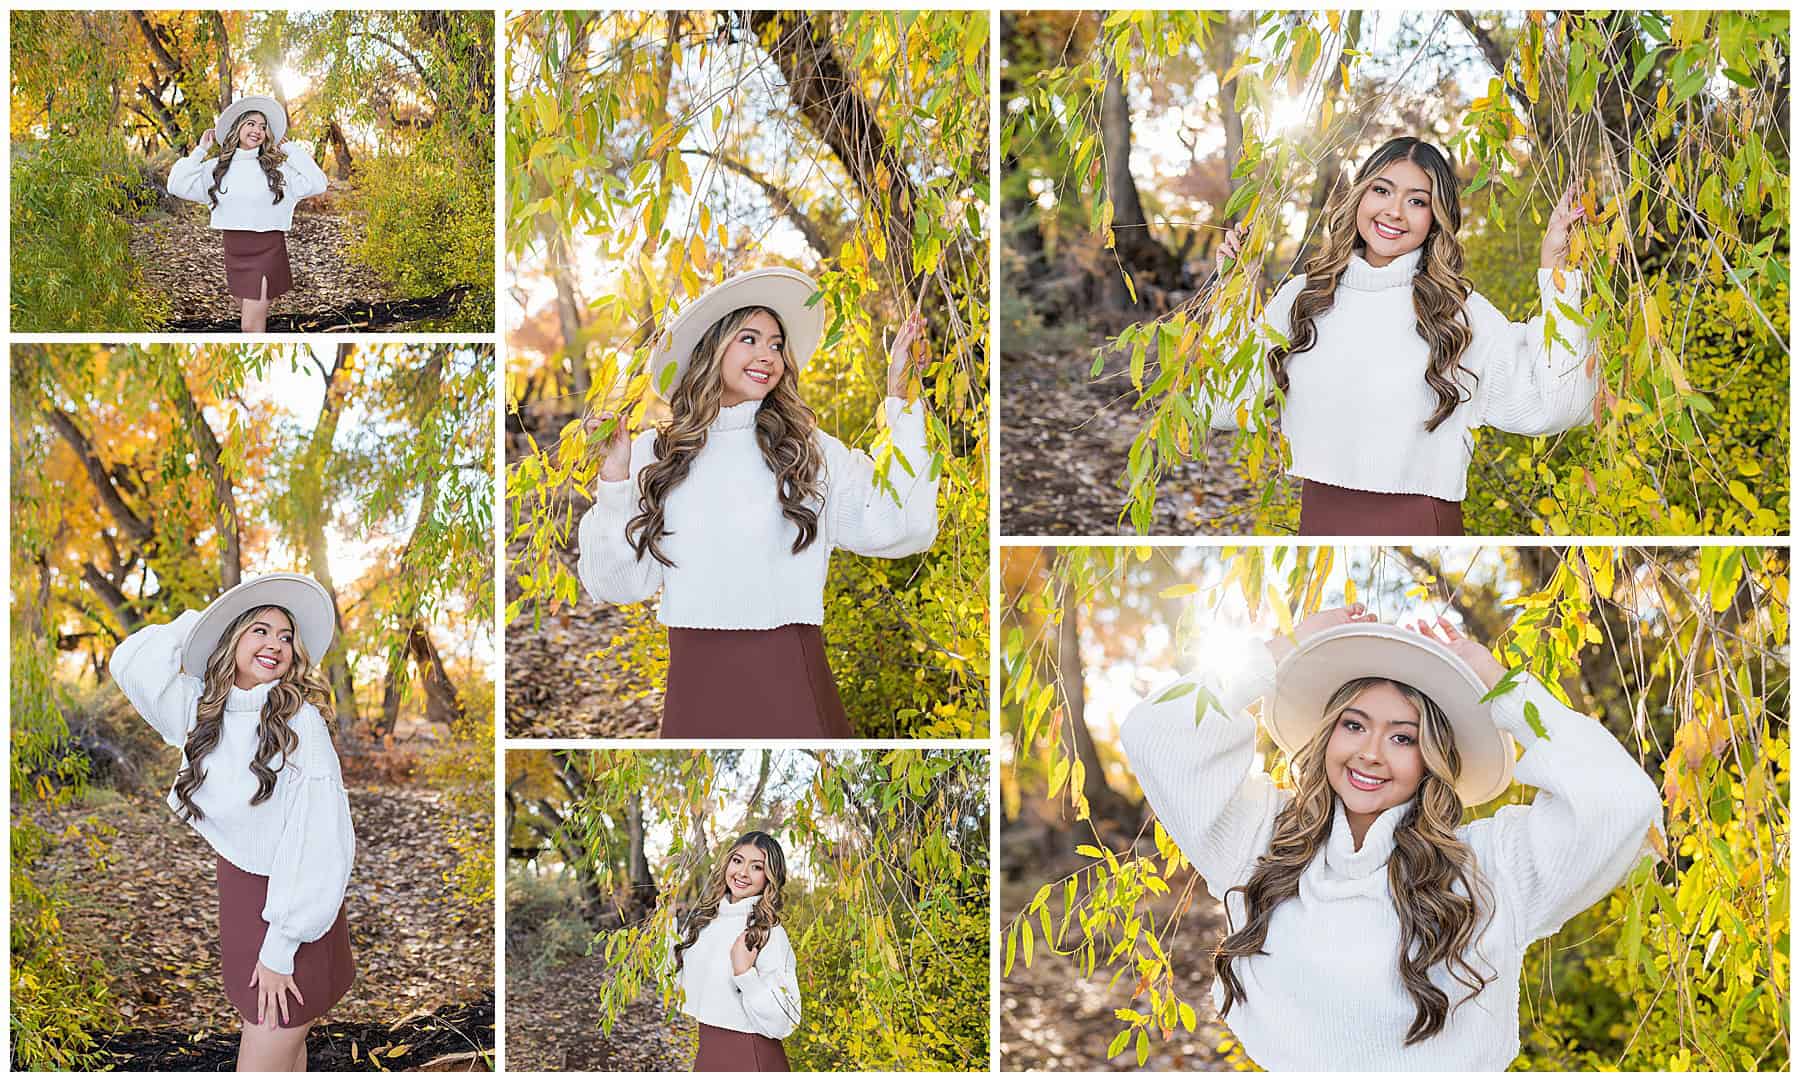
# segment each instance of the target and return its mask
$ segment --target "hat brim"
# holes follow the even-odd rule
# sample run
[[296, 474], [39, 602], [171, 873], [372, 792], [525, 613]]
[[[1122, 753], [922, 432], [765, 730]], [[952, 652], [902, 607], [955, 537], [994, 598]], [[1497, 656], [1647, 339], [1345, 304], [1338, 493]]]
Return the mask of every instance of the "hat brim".
[[783, 328], [785, 347], [797, 371], [803, 371], [819, 344], [823, 328], [823, 304], [814, 300], [820, 289], [811, 277], [790, 268], [778, 267], [742, 272], [715, 286], [681, 309], [658, 339], [648, 362], [652, 385], [665, 400], [679, 383], [701, 338], [716, 322], [742, 307], [763, 306], [775, 312]]
[[269, 606], [279, 606], [291, 614], [300, 640], [310, 657], [316, 661], [328, 650], [335, 633], [335, 612], [330, 596], [322, 585], [307, 576], [287, 573], [274, 573], [244, 581], [221, 595], [208, 606], [190, 632], [182, 649], [182, 669], [189, 675], [203, 678], [207, 660], [232, 622], [245, 612]]
[[1439, 641], [1395, 626], [1371, 623], [1339, 625], [1301, 642], [1277, 667], [1275, 694], [1269, 728], [1278, 745], [1291, 756], [1317, 734], [1329, 698], [1348, 681], [1366, 677], [1380, 677], [1406, 684], [1425, 694], [1445, 713], [1452, 727], [1462, 766], [1455, 788], [1466, 807], [1484, 803], [1502, 794], [1510, 783], [1516, 753], [1512, 737], [1494, 725], [1489, 704], [1482, 701], [1488, 690], [1474, 670]]
[[214, 127], [215, 141], [223, 146], [232, 128], [245, 112], [262, 112], [267, 122], [271, 143], [279, 143], [285, 135], [288, 125], [288, 120], [284, 106], [271, 96], [253, 95], [238, 99], [226, 108], [217, 119]]

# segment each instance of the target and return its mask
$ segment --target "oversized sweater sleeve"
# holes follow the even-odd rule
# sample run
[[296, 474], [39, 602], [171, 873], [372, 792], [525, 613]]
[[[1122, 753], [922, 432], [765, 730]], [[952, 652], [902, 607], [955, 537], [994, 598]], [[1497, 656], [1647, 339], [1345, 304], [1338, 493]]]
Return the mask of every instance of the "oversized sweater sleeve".
[[[1578, 425], [1590, 416], [1599, 376], [1587, 371], [1588, 337], [1585, 325], [1561, 310], [1559, 303], [1580, 311], [1582, 286], [1581, 271], [1563, 269], [1563, 287], [1558, 287], [1552, 270], [1538, 269], [1540, 311], [1527, 323], [1512, 323], [1479, 293], [1470, 298], [1467, 307], [1474, 335], [1471, 348], [1479, 357], [1477, 394], [1482, 397], [1481, 423], [1512, 433], [1531, 436], [1552, 435]], [[1546, 319], [1554, 324], [1555, 338], [1545, 341]]]
[[[1494, 721], [1526, 749], [1515, 767], [1515, 778], [1538, 789], [1531, 805], [1506, 807], [1466, 829], [1480, 869], [1494, 886], [1500, 911], [1508, 915], [1516, 943], [1521, 947], [1554, 933], [1562, 924], [1611, 892], [1648, 850], [1648, 832], [1662, 829], [1662, 805], [1658, 787], [1600, 722], [1565, 706], [1537, 680], [1529, 677], [1490, 704]], [[1537, 738], [1526, 719], [1526, 702], [1532, 703], [1548, 738]]]
[[[1293, 303], [1304, 286], [1304, 276], [1295, 276], [1282, 285], [1266, 305], [1262, 314], [1255, 322], [1251, 332], [1254, 357], [1248, 373], [1231, 378], [1230, 386], [1211, 385], [1202, 391], [1196, 409], [1214, 431], [1236, 431], [1239, 427], [1238, 414], [1240, 410], [1250, 407], [1269, 393], [1270, 383], [1267, 359], [1269, 349], [1279, 340], [1285, 341], [1289, 333], [1289, 317]], [[1223, 367], [1230, 359], [1221, 357], [1214, 363]]]
[[[1256, 859], [1266, 850], [1284, 797], [1268, 775], [1254, 763], [1256, 723], [1246, 710], [1249, 704], [1274, 692], [1274, 662], [1267, 648], [1258, 644], [1245, 668], [1222, 679], [1195, 673], [1157, 691], [1131, 710], [1120, 729], [1126, 758], [1164, 828], [1203, 877], [1211, 894], [1222, 901], [1227, 891], [1245, 881]], [[1197, 693], [1204, 686], [1216, 700], [1196, 723]]]
[[293, 719], [301, 740], [295, 761], [282, 769], [299, 769], [300, 776], [287, 784], [282, 830], [275, 848], [263, 918], [269, 925], [258, 960], [273, 972], [292, 973], [297, 947], [323, 937], [334, 924], [344, 900], [354, 855], [355, 841], [349, 806], [338, 760], [323, 718], [310, 705]]
[[210, 182], [206, 148], [197, 147], [193, 152], [177, 161], [170, 169], [167, 184], [168, 193], [176, 197], [204, 204], [208, 203], [207, 191]]
[[931, 472], [923, 403], [907, 404], [895, 396], [885, 400], [885, 409], [895, 455], [887, 471], [887, 488], [876, 482], [877, 463], [864, 453], [846, 447], [836, 439], [824, 436], [827, 492], [825, 506], [827, 537], [833, 546], [868, 556], [895, 558], [926, 551], [934, 543], [937, 531], [937, 479]]
[[182, 747], [193, 724], [202, 688], [202, 680], [181, 672], [181, 650], [190, 631], [202, 613], [189, 610], [168, 624], [147, 625], [126, 638], [115, 650], [108, 665], [109, 674], [141, 716], [150, 724], [168, 745]]
[[779, 1040], [788, 1036], [797, 1026], [801, 1016], [796, 959], [784, 927], [776, 925], [748, 971], [732, 976], [747, 1018], [761, 1035]]
[[297, 202], [303, 199], [323, 193], [328, 189], [329, 180], [314, 159], [312, 147], [283, 142], [281, 149], [285, 155], [284, 170], [288, 175], [286, 194]]
[[616, 604], [644, 601], [655, 594], [663, 584], [663, 565], [647, 552], [641, 559], [627, 541], [624, 528], [637, 511], [640, 472], [653, 460], [654, 432], [643, 432], [634, 441], [628, 478], [620, 481], [595, 480], [595, 501], [580, 521], [578, 532], [578, 577], [595, 601]]

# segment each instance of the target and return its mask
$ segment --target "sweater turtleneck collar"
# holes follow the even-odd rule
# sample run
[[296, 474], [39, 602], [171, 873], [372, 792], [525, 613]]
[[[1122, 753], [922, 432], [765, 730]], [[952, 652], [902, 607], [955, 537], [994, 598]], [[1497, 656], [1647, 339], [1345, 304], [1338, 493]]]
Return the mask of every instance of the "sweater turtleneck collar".
[[258, 155], [258, 150], [239, 147], [232, 152], [233, 160], [254, 160]]
[[719, 914], [723, 916], [729, 914], [748, 914], [760, 898], [760, 894], [733, 901], [726, 899], [722, 900], [719, 909]]
[[260, 712], [272, 690], [279, 681], [272, 680], [259, 684], [252, 689], [244, 690], [234, 685], [229, 689], [225, 705], [226, 712]]
[[710, 427], [710, 431], [724, 431], [754, 428], [757, 414], [762, 404], [761, 400], [752, 399], [735, 405], [721, 408], [715, 421]]
[[1377, 291], [1400, 287], [1410, 287], [1422, 259], [1424, 249], [1423, 245], [1404, 255], [1398, 257], [1381, 267], [1371, 266], [1358, 251], [1352, 253], [1340, 279], [1340, 284], [1363, 291]]
[[1356, 847], [1354, 836], [1341, 801], [1334, 800], [1333, 827], [1324, 851], [1324, 866], [1329, 878], [1347, 883], [1378, 877], [1385, 878], [1385, 866], [1394, 849], [1394, 832], [1412, 806], [1412, 801], [1386, 810], [1368, 827], [1360, 849]]

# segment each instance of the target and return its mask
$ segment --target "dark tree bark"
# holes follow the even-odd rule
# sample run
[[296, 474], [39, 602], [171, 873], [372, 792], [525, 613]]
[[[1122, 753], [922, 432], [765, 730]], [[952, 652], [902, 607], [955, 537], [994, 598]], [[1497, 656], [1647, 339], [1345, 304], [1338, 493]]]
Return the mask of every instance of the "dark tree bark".
[[[319, 498], [341, 415], [348, 399], [355, 369], [354, 344], [339, 343], [330, 371], [321, 373], [327, 386], [319, 417], [297, 469], [296, 484], [309, 498]], [[343, 610], [331, 570], [324, 516], [319, 508], [307, 508], [302, 515], [301, 543], [311, 575], [324, 587], [331, 598], [336, 621], [343, 627]], [[320, 660], [334, 694], [338, 718], [347, 727], [354, 726], [361, 716], [347, 662], [345, 642], [340, 635], [325, 658]]]
[[822, 258], [829, 258], [837, 249], [825, 237], [823, 228], [805, 213], [792, 196], [747, 164], [727, 156], [715, 155], [703, 149], [691, 148], [684, 152], [708, 158], [755, 184], [764, 194], [777, 214], [785, 218], [802, 236], [809, 246]]
[[168, 390], [188, 432], [194, 441], [196, 450], [211, 485], [218, 505], [216, 527], [224, 544], [220, 570], [221, 587], [229, 589], [239, 584], [242, 574], [241, 533], [235, 498], [234, 484], [225, 471], [222, 448], [187, 386], [184, 374], [177, 370], [168, 375]]
[[[1106, 197], [1112, 202], [1115, 251], [1125, 271], [1131, 273], [1141, 307], [1148, 299], [1146, 287], [1152, 285], [1164, 291], [1180, 288], [1186, 279], [1180, 264], [1171, 251], [1152, 235], [1130, 167], [1131, 145], [1131, 121], [1129, 104], [1121, 74], [1108, 62], [1099, 119], [1105, 155]], [[1111, 301], [1118, 307], [1132, 306], [1124, 281], [1111, 273], [1106, 276], [1113, 294]]]
[[351, 175], [353, 160], [351, 149], [337, 120], [334, 116], [327, 124], [326, 138], [332, 148], [337, 164], [337, 179], [348, 180]]
[[[1344, 139], [1352, 117], [1334, 117], [1334, 122], [1317, 133], [1323, 148], [1310, 196], [1302, 247], [1289, 269], [1288, 276], [1303, 272], [1307, 262], [1320, 248], [1320, 229], [1326, 209], [1343, 189]], [[1339, 63], [1345, 54], [1359, 47], [1363, 10], [1357, 9], [1346, 13]], [[1342, 80], [1326, 74], [1323, 90], [1324, 100], [1335, 108], [1341, 96]]]
[[898, 269], [904, 294], [918, 296], [918, 273], [912, 257], [915, 192], [904, 163], [893, 152], [873, 108], [832, 50], [825, 13], [750, 11], [743, 17], [776, 62], [787, 82], [789, 93], [809, 129], [829, 146], [855, 184], [868, 212], [877, 214], [885, 236], [888, 263]]
[[208, 13], [217, 47], [217, 70], [219, 89], [218, 110], [222, 112], [234, 100], [232, 80], [231, 46], [229, 36], [221, 12], [215, 9]]
[[1142, 819], [1142, 808], [1111, 789], [1086, 722], [1084, 671], [1080, 649], [1078, 608], [1074, 603], [1067, 584], [1059, 579], [1057, 586], [1059, 606], [1063, 616], [1058, 629], [1058, 650], [1056, 680], [1058, 698], [1063, 703], [1065, 724], [1085, 773], [1082, 790], [1095, 823], [1110, 822], [1127, 831], [1132, 831]]

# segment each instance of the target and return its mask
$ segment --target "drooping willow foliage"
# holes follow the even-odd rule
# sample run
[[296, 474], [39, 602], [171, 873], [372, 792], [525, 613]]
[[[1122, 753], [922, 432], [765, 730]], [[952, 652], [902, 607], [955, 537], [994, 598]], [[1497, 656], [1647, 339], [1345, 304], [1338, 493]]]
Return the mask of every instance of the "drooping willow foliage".
[[[508, 364], [508, 408], [559, 418], [617, 408], [636, 430], [664, 415], [647, 361], [653, 333], [680, 304], [734, 273], [771, 264], [793, 266], [816, 278], [828, 324], [800, 385], [824, 430], [875, 455], [883, 479], [897, 468], [940, 476], [938, 543], [925, 556], [886, 562], [839, 553], [828, 584], [826, 633], [842, 697], [861, 735], [980, 735], [986, 732], [988, 365], [986, 19], [968, 12], [646, 12], [519, 14], [509, 21], [508, 244], [520, 293], [538, 289], [555, 333]], [[510, 602], [507, 622], [586, 602], [566, 563], [578, 506], [584, 510], [601, 458], [576, 416], [508, 468], [517, 594]], [[892, 328], [917, 309], [929, 325], [919, 392], [929, 411], [929, 462], [898, 463], [878, 420]], [[659, 686], [667, 657], [650, 611], [639, 605], [611, 647], [645, 688]]]
[[[1523, 970], [1519, 1069], [1553, 1070], [1784, 1070], [1789, 1062], [1789, 564], [1783, 550], [1708, 546], [1700, 549], [1011, 549], [1003, 571], [1003, 727], [1014, 753], [1002, 790], [1009, 820], [1048, 799], [1071, 834], [1078, 870], [1047, 877], [1030, 867], [1007, 869], [1042, 883], [1021, 911], [1006, 915], [1004, 970], [1031, 965], [1049, 951], [1069, 958], [1081, 976], [1107, 981], [1122, 1024], [1109, 1053], [1146, 1059], [1152, 1046], [1214, 1020], [1181, 960], [1212, 950], [1216, 942], [1182, 927], [1192, 908], [1217, 907], [1161, 826], [1147, 819], [1115, 741], [1117, 718], [1080, 710], [1083, 694], [1125, 665], [1136, 671], [1139, 694], [1213, 656], [1218, 640], [1206, 636], [1223, 622], [1266, 636], [1320, 610], [1359, 601], [1385, 620], [1448, 615], [1514, 669], [1534, 673], [1575, 707], [1599, 718], [1662, 786], [1667, 842], [1608, 897], [1529, 950]], [[1518, 784], [1470, 817], [1533, 798], [1530, 788]], [[1081, 646], [1066, 646], [1072, 621]]]
[[[1093, 230], [1109, 270], [1137, 294], [1129, 263], [1116, 256], [1147, 227], [1152, 235], [1247, 224], [1246, 253], [1266, 253], [1281, 268], [1319, 239], [1322, 195], [1389, 135], [1418, 135], [1448, 145], [1463, 181], [1463, 241], [1476, 287], [1518, 321], [1536, 313], [1536, 242], [1555, 197], [1573, 180], [1587, 213], [1567, 257], [1586, 282], [1581, 308], [1552, 311], [1546, 333], [1584, 323], [1603, 385], [1589, 426], [1553, 439], [1482, 434], [1467, 500], [1472, 534], [1777, 536], [1788, 520], [1789, 36], [1787, 12], [1423, 13], [1385, 43], [1370, 41], [1368, 12], [1254, 12], [1243, 26], [1216, 12], [1116, 12], [1073, 29], [1069, 56], [1020, 74], [1002, 146], [1055, 194], [1046, 217], [1086, 206], [1085, 220], [1063, 226]], [[1256, 532], [1292, 532], [1294, 496], [1280, 481], [1288, 455], [1267, 403], [1251, 404], [1236, 437], [1208, 436], [1202, 403], [1244, 388], [1263, 360], [1251, 336], [1267, 287], [1230, 267], [1159, 317], [1130, 326], [1095, 353], [1094, 374], [1111, 365], [1128, 373], [1143, 423], [1129, 452], [1122, 517], [1145, 532], [1163, 473], [1211, 439], [1232, 439], [1233, 457], [1254, 487]], [[1215, 93], [1244, 127], [1223, 203], [1206, 223], [1149, 219], [1116, 236], [1101, 111], [1109, 71], [1131, 86], [1153, 85], [1176, 100]], [[1407, 73], [1454, 45], [1471, 54], [1454, 71], [1487, 87], [1472, 99], [1422, 105], [1394, 100]], [[1230, 66], [1197, 79], [1228, 38]], [[1306, 120], [1299, 130], [1281, 125], [1295, 110]]]

